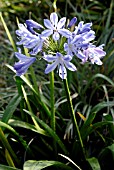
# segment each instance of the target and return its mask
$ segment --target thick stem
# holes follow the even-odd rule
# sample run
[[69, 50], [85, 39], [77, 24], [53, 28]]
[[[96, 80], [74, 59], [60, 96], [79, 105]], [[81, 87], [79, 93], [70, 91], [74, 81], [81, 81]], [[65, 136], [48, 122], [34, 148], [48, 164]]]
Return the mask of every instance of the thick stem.
[[77, 135], [79, 139], [80, 145], [82, 149], [84, 157], [85, 157], [85, 154], [83, 142], [81, 136], [77, 122], [75, 114], [73, 108], [72, 100], [70, 94], [70, 92], [68, 84], [67, 79], [62, 80], [64, 81], [64, 85], [66, 93], [68, 103], [69, 107], [70, 114], [71, 114], [74, 127], [75, 132]]
[[[54, 73], [53, 70], [50, 74], [50, 96], [51, 110], [51, 127], [54, 132], [56, 131], [55, 120], [55, 113], [54, 100], [55, 102], [54, 97]], [[55, 139], [53, 139], [53, 143], [54, 151], [53, 149], [54, 153], [56, 159], [57, 157], [57, 148]]]
[[50, 74], [50, 96], [51, 110], [51, 126], [54, 132], [55, 130], [55, 114], [54, 101], [54, 73], [53, 70]]

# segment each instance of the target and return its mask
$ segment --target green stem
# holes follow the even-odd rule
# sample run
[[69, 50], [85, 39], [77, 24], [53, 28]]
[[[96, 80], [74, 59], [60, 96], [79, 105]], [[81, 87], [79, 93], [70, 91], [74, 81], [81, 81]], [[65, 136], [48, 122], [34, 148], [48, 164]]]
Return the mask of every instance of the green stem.
[[73, 107], [72, 100], [70, 94], [70, 92], [67, 79], [62, 80], [64, 81], [64, 85], [66, 93], [67, 99], [69, 106], [69, 110], [71, 114], [73, 123], [74, 125], [74, 129], [76, 133], [77, 134], [79, 139], [80, 145], [81, 146], [84, 157], [85, 157], [85, 154], [83, 142], [81, 136], [77, 122]]
[[51, 109], [51, 126], [54, 132], [55, 130], [55, 114], [54, 101], [54, 73], [53, 70], [50, 74], [50, 93], [51, 97], [50, 95], [51, 99], [50, 97]]
[[[56, 131], [55, 120], [55, 114], [54, 99], [54, 73], [53, 70], [50, 74], [50, 96], [51, 110], [51, 127], [54, 132]], [[53, 139], [53, 145], [54, 149], [55, 159], [57, 156], [57, 148], [55, 139]]]
[[3, 130], [0, 128], [0, 139], [5, 148], [6, 148], [15, 161], [19, 166], [19, 161], [15, 153], [11, 147], [7, 139], [4, 134]]

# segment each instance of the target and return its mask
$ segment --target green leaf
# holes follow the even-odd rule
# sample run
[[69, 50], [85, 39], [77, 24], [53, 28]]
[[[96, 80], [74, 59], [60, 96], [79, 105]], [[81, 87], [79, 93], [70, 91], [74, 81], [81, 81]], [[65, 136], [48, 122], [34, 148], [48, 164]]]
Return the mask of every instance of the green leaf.
[[3, 24], [4, 28], [6, 32], [10, 42], [15, 52], [16, 50], [17, 52], [16, 46], [11, 35], [5, 22], [2, 16], [2, 13], [0, 11], [0, 17]]
[[23, 128], [28, 129], [37, 133], [47, 136], [49, 136], [44, 130], [40, 128], [37, 130], [36, 130], [35, 126], [30, 124], [26, 122], [21, 121], [12, 119], [11, 118], [8, 122], [8, 124], [10, 124], [12, 126], [19, 127]]
[[8, 166], [7, 166], [0, 164], [0, 170], [20, 170], [22, 169], [15, 168]]
[[17, 107], [21, 100], [21, 98], [17, 93], [11, 100], [7, 106], [2, 118], [2, 121], [6, 123], [8, 122], [8, 121], [12, 116]]
[[15, 167], [15, 166], [10, 154], [6, 148], [5, 151], [5, 157], [9, 166]]
[[87, 128], [89, 129], [86, 129], [85, 133], [83, 133], [82, 139], [85, 140], [88, 135], [89, 135], [98, 128], [99, 128], [105, 125], [109, 124], [113, 124], [113, 121], [102, 121], [104, 122], [99, 122], [92, 124], [93, 125]]
[[19, 135], [20, 134], [16, 132], [15, 129], [14, 129], [9, 125], [8, 124], [1, 121], [0, 122], [0, 127], [2, 127], [6, 128], [11, 131], [14, 135], [16, 135], [21, 142], [22, 144], [25, 148], [26, 150], [27, 146], [26, 141], [22, 140], [24, 139]]
[[[49, 117], [51, 116], [51, 114], [48, 108], [45, 104], [41, 99], [41, 95], [40, 97], [39, 95], [36, 91], [33, 86], [29, 81], [23, 74], [20, 78], [27, 84], [30, 88], [37, 96], [37, 100], [39, 104], [41, 104], [42, 107], [46, 112]], [[8, 64], [5, 65], [14, 72], [16, 73], [16, 72], [13, 67]]]
[[96, 112], [96, 113], [105, 107], [109, 107], [110, 105], [110, 107], [114, 106], [114, 101], [111, 101], [107, 102], [103, 102], [99, 103], [95, 106], [92, 108], [91, 112]]
[[55, 140], [59, 145], [62, 150], [67, 154], [68, 154], [68, 151], [67, 151], [65, 146], [57, 134], [44, 122], [32, 113], [31, 112], [24, 109], [23, 110], [30, 115], [35, 118], [35, 119], [45, 130], [49, 135], [55, 139]]
[[112, 167], [113, 170], [114, 164], [114, 144], [111, 145], [103, 149], [100, 153], [98, 159], [99, 157], [99, 161], [101, 164], [103, 169], [109, 169], [109, 167]]
[[93, 81], [93, 80], [97, 78], [101, 78], [105, 80], [114, 87], [114, 83], [111, 79], [106, 76], [102, 74], [101, 74], [97, 73], [99, 74], [94, 75], [89, 81], [83, 90], [83, 93], [82, 94], [83, 96], [90, 85]]
[[23, 170], [41, 170], [47, 167], [52, 166], [61, 167], [62, 169], [69, 170], [74, 170], [72, 168], [60, 162], [56, 161], [48, 161], [44, 160], [42, 161], [28, 160], [30, 161], [26, 161], [24, 164]]
[[101, 170], [99, 163], [97, 158], [93, 157], [88, 159], [87, 160], [90, 165], [92, 169], [93, 170]]
[[111, 153], [114, 160], [114, 144], [111, 145], [102, 150], [100, 154], [101, 155], [105, 154], [105, 151], [106, 153], [108, 149]]
[[94, 119], [96, 115], [96, 113], [92, 112], [94, 113], [89, 114], [89, 115], [88, 119], [87, 117], [83, 125], [80, 130], [81, 135], [82, 137], [85, 133], [85, 129], [86, 129], [90, 126], [91, 126]]

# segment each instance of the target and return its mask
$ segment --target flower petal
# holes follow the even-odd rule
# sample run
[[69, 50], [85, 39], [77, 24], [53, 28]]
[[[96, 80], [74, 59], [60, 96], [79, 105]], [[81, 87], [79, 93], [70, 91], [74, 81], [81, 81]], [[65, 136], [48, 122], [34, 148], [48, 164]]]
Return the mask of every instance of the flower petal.
[[70, 28], [76, 23], [77, 19], [75, 16], [74, 18], [72, 18], [68, 26], [68, 28]]
[[57, 67], [58, 63], [56, 60], [54, 63], [50, 64], [48, 64], [45, 70], [45, 74], [47, 74], [52, 71]]
[[100, 57], [94, 56], [94, 58], [90, 59], [90, 60], [92, 64], [96, 63], [98, 65], [102, 65], [102, 61], [98, 58]]
[[47, 29], [43, 31], [42, 34], [44, 37], [47, 37], [51, 35], [52, 33], [53, 35], [53, 30]]
[[53, 37], [53, 38], [55, 41], [59, 40], [60, 36], [58, 32], [54, 32]]
[[56, 13], [54, 12], [52, 13], [51, 13], [50, 17], [50, 21], [51, 21], [54, 27], [56, 27], [58, 22], [58, 17]]
[[98, 54], [96, 55], [99, 55], [100, 58], [106, 55], [106, 52], [101, 49], [102, 48], [97, 47], [93, 49], [95, 50], [94, 51]]
[[21, 76], [21, 75], [26, 73], [26, 72], [29, 67], [36, 59], [35, 57], [28, 57], [18, 52], [15, 52], [15, 55], [20, 61], [14, 64], [14, 69], [16, 70], [16, 74], [17, 76]]
[[41, 42], [35, 46], [31, 52], [29, 52], [29, 54], [34, 55], [35, 55], [42, 50], [43, 43]]
[[59, 67], [59, 75], [61, 78], [62, 79], [66, 79], [67, 75], [67, 72], [65, 67], [63, 67], [65, 66], [60, 64]]
[[75, 65], [70, 62], [64, 61], [64, 63], [67, 68], [68, 69], [72, 71], [76, 71], [77, 70], [75, 66]]
[[45, 58], [43, 59], [49, 62], [52, 62], [56, 60], [58, 58], [56, 56], [50, 55], [45, 55], [45, 53], [43, 58]]
[[64, 29], [59, 29], [58, 32], [63, 36], [67, 38], [69, 38], [72, 34], [69, 30], [62, 28]]
[[72, 56], [68, 55], [65, 55], [64, 58], [65, 61], [68, 62], [72, 60]]
[[28, 20], [26, 20], [26, 25], [30, 27], [37, 28], [35, 29], [40, 29], [44, 27], [31, 19]]
[[44, 24], [46, 28], [50, 29], [54, 29], [53, 25], [51, 24], [50, 20], [46, 19], [44, 19]]
[[61, 29], [65, 24], [66, 20], [66, 17], [64, 17], [60, 19], [57, 25], [57, 29]]
[[80, 51], [78, 51], [78, 53], [76, 55], [79, 59], [84, 60], [85, 60], [86, 56]]

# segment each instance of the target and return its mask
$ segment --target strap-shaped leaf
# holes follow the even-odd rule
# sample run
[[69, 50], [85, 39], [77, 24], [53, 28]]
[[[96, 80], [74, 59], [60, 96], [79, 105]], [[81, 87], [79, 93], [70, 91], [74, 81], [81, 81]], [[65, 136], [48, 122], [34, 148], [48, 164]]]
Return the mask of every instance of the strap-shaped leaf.
[[5, 111], [4, 112], [2, 119], [3, 122], [7, 123], [8, 121], [12, 116], [14, 112], [19, 104], [21, 100], [21, 98], [17, 93], [11, 100], [7, 106]]
[[15, 168], [8, 166], [7, 166], [0, 164], [0, 169], [3, 170], [22, 170], [20, 169]]
[[93, 157], [88, 159], [87, 160], [90, 165], [92, 169], [93, 170], [101, 170], [100, 165], [97, 158]]
[[45, 161], [47, 160], [40, 161], [28, 160], [30, 161], [26, 161], [24, 164], [23, 170], [41, 170], [47, 167], [52, 166], [61, 167], [62, 169], [69, 170], [74, 170], [72, 168], [60, 162], [56, 161]]

